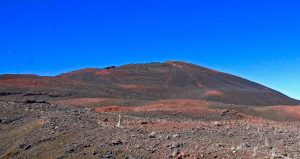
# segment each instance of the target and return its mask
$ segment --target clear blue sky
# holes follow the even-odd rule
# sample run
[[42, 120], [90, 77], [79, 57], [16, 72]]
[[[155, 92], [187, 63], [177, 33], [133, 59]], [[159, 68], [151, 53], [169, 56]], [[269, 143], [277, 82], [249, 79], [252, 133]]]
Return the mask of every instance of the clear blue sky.
[[103, 0], [0, 0], [0, 52], [1, 56], [0, 74], [9, 73], [29, 73], [43, 75], [53, 75], [63, 72], [86, 67], [102, 67], [110, 65], [120, 65], [128, 63], [135, 63], [172, 60], [180, 60], [194, 63], [247, 78], [278, 90], [292, 97], [300, 99], [300, 1], [294, 0], [197, 0], [194, 1], [184, 0]]

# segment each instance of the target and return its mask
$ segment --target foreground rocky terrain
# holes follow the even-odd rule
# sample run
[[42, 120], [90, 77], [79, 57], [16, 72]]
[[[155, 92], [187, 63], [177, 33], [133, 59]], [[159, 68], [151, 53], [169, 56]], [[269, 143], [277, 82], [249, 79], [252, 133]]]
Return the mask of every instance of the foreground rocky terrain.
[[300, 127], [300, 122], [278, 122], [243, 114], [231, 109], [213, 110], [214, 111], [209, 118], [201, 118], [204, 116], [195, 114], [189, 115], [174, 111], [155, 111], [148, 112], [144, 111], [136, 112], [95, 112], [95, 108], [88, 108], [67, 106], [43, 103], [37, 103], [29, 104], [9, 102], [0, 102], [0, 150], [1, 158], [125, 158], [129, 159], [136, 158], [300, 158], [300, 152], [299, 145], [300, 137], [299, 133]]

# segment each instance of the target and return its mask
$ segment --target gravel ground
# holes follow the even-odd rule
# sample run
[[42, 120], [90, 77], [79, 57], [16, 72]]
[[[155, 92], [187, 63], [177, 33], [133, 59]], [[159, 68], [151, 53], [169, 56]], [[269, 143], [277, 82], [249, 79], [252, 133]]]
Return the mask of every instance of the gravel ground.
[[108, 113], [96, 113], [92, 109], [58, 105], [43, 103], [28, 103], [0, 102], [0, 158], [103, 158], [123, 158], [125, 159], [142, 158], [226, 158], [230, 159], [237, 158], [300, 158], [300, 122], [278, 122], [236, 113], [232, 110], [227, 110], [219, 115], [206, 117], [195, 113], [191, 115], [175, 112], [146, 112]]

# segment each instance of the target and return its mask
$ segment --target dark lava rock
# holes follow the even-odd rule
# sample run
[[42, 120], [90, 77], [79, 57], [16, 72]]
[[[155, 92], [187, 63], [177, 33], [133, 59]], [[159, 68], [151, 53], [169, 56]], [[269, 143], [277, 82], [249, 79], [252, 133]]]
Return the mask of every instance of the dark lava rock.
[[71, 147], [69, 149], [68, 147], [66, 151], [67, 153], [71, 153], [75, 152], [75, 149]]
[[0, 96], [3, 96], [16, 95], [21, 93], [15, 92], [0, 92]]
[[148, 124], [148, 122], [144, 121], [140, 123], [142, 124], [140, 125], [144, 125]]
[[116, 140], [111, 143], [114, 145], [120, 145], [124, 143], [120, 140]]
[[91, 154], [94, 156], [98, 154], [98, 153], [99, 152], [95, 151]]
[[7, 124], [8, 124], [12, 123], [21, 119], [21, 116], [12, 116], [14, 117], [10, 117], [6, 118], [8, 117], [0, 119], [2, 121], [0, 123]]
[[22, 149], [27, 150], [31, 148], [32, 146], [33, 145], [22, 143], [18, 146], [21, 150]]
[[19, 146], [19, 148], [24, 148], [26, 145], [27, 144], [21, 143]]
[[229, 110], [227, 109], [223, 111], [222, 110], [221, 116], [225, 116], [228, 112], [229, 114]]
[[82, 148], [84, 146], [80, 144], [72, 144], [68, 146], [66, 150], [67, 153], [73, 153], [78, 150]]
[[114, 158], [115, 154], [115, 153], [111, 151], [107, 151], [107, 153], [101, 157], [105, 158]]
[[178, 143], [174, 143], [171, 145], [171, 149], [176, 148], [178, 148], [182, 145]]
[[156, 133], [155, 132], [151, 132], [149, 135], [149, 138], [155, 138], [156, 137]]
[[28, 145], [24, 147], [24, 150], [27, 150], [31, 148], [32, 146], [33, 145]]
[[27, 104], [40, 103], [47, 103], [47, 102], [43, 100], [40, 101], [36, 100], [32, 100], [28, 99], [22, 102]]

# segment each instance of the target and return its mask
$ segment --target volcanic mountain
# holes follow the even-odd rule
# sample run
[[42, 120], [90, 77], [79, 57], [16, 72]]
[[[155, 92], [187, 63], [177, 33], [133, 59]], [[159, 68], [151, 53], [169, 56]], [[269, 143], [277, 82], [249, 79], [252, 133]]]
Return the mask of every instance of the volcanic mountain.
[[102, 69], [91, 68], [83, 69], [50, 77], [46, 76], [26, 75], [0, 75], [0, 100], [14, 99], [17, 100], [26, 97], [32, 97], [35, 99], [41, 99], [46, 100], [50, 98], [103, 98], [124, 99], [147, 100], [174, 99], [198, 99], [238, 105], [259, 105], [263, 106], [272, 105], [298, 105], [299, 101], [291, 98], [279, 92], [254, 82], [232, 75], [192, 64], [182, 62], [171, 61], [163, 63], [132, 64], [116, 67], [113, 66]]

